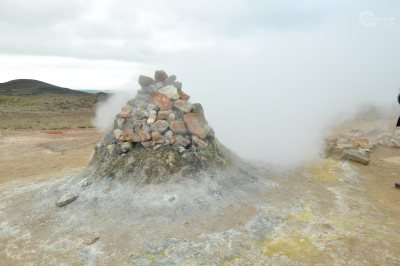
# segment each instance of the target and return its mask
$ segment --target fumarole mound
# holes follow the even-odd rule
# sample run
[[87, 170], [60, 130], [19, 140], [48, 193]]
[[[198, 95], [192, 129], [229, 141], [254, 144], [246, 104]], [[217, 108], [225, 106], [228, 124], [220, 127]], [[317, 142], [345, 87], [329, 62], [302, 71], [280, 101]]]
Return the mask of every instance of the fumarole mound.
[[168, 76], [163, 70], [155, 71], [154, 79], [147, 76], [139, 76], [139, 83], [141, 88], [133, 99], [129, 100], [116, 117], [112, 129], [108, 132], [100, 143], [96, 145], [94, 155], [88, 169], [90, 176], [95, 179], [106, 178], [130, 179], [137, 183], [157, 183], [178, 178], [193, 176], [202, 171], [210, 171], [227, 167], [231, 163], [227, 156], [228, 151], [219, 144], [205, 117], [201, 103], [189, 103], [190, 96], [182, 91], [182, 83], [176, 81], [176, 75]]

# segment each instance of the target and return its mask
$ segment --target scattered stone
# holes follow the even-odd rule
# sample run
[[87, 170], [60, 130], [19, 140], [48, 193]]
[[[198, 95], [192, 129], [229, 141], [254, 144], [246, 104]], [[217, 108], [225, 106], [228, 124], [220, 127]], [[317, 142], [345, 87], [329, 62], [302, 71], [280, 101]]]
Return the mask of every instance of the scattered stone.
[[174, 133], [180, 134], [184, 134], [187, 133], [187, 129], [185, 123], [183, 121], [179, 120], [177, 121], [171, 121], [170, 126], [171, 131]]
[[159, 70], [155, 71], [155, 73], [154, 78], [156, 82], [164, 82], [168, 77], [168, 76], [165, 71], [161, 70]]
[[157, 131], [161, 133], [165, 131], [169, 126], [169, 123], [167, 121], [163, 120], [158, 120], [152, 125], [151, 130], [153, 131]]
[[123, 134], [123, 131], [120, 129], [115, 129], [113, 132], [113, 137], [117, 140], [119, 140]]
[[204, 114], [203, 108], [201, 104], [199, 103], [196, 103], [192, 104], [192, 111], [193, 113]]
[[364, 165], [368, 165], [370, 163], [370, 159], [368, 155], [367, 154], [356, 149], [345, 149], [344, 151], [343, 149], [343, 154], [342, 158], [345, 159], [353, 161]]
[[123, 118], [127, 118], [131, 116], [131, 111], [132, 113], [133, 107], [131, 105], [127, 105], [122, 108], [121, 117]]
[[202, 139], [204, 139], [208, 136], [209, 128], [207, 122], [202, 114], [194, 113], [188, 113], [183, 116], [183, 119], [191, 133], [195, 135], [196, 135]]
[[70, 203], [71, 203], [77, 199], [77, 196], [71, 193], [67, 193], [63, 195], [57, 200], [56, 205], [58, 207], [62, 207]]
[[174, 107], [183, 112], [186, 113], [190, 112], [192, 109], [192, 108], [191, 104], [184, 100], [178, 100], [174, 102]]
[[207, 143], [201, 139], [196, 136], [193, 135], [192, 137], [192, 141], [195, 143], [203, 150], [207, 148]]
[[175, 145], [178, 145], [186, 148], [189, 144], [190, 146], [191, 141], [190, 140], [186, 138], [181, 135], [177, 135], [175, 138]]
[[97, 237], [90, 238], [84, 241], [84, 244], [89, 245], [91, 245], [98, 241], [100, 237], [99, 236], [95, 236]]
[[121, 149], [123, 153], [126, 153], [130, 151], [131, 149], [132, 151], [133, 146], [131, 142], [125, 142], [121, 143]]
[[167, 110], [171, 108], [172, 106], [171, 102], [167, 96], [168, 95], [166, 95], [162, 93], [156, 92], [152, 94], [151, 99], [152, 103], [156, 104], [161, 110]]
[[153, 78], [147, 76], [141, 75], [140, 74], [138, 81], [141, 86], [146, 87], [150, 85], [155, 82], [154, 81]]
[[149, 118], [147, 120], [147, 124], [153, 124], [156, 120], [157, 116], [157, 112], [155, 110], [151, 110], [149, 113]]
[[172, 85], [167, 85], [169, 86], [162, 87], [162, 88], [158, 90], [158, 92], [166, 95], [169, 99], [173, 100], [177, 100], [181, 97], [180, 96], [178, 92], [177, 88]]

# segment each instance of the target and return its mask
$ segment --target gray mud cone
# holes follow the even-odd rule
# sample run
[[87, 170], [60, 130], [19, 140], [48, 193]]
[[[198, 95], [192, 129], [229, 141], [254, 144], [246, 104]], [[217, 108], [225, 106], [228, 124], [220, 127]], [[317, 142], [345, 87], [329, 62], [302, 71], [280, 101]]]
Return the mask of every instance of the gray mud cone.
[[195, 175], [201, 171], [213, 170], [227, 167], [230, 163], [226, 156], [227, 152], [217, 141], [205, 118], [202, 106], [198, 103], [189, 103], [190, 96], [182, 91], [182, 84], [176, 81], [176, 76], [169, 76], [163, 71], [155, 71], [155, 79], [145, 76], [139, 76], [139, 82], [141, 88], [116, 117], [112, 129], [95, 148], [95, 153], [88, 168], [89, 175], [93, 178], [109, 178], [130, 179], [137, 183], [157, 183], [169, 180], [174, 176], [185, 177]]

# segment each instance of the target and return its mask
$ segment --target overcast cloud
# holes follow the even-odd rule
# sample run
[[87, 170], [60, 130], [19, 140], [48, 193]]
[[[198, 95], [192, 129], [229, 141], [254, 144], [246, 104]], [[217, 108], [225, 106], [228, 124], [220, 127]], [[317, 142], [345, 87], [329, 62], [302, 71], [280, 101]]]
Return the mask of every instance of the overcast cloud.
[[188, 1], [176, 0], [131, 1], [127, 0], [65, 1], [39, 0], [34, 1], [12, 0], [0, 0], [0, 82], [18, 78], [33, 78], [76, 89], [100, 89], [131, 88], [133, 93], [137, 89], [136, 80], [140, 73], [151, 75], [155, 69], [164, 69], [169, 73], [176, 74], [194, 101], [200, 101], [205, 107], [208, 119], [223, 142], [242, 155], [272, 162], [298, 162], [316, 155], [322, 147], [323, 129], [331, 125], [336, 117], [349, 115], [365, 103], [389, 105], [394, 102], [399, 87], [400, 37], [400, 1], [353, 1], [301, 0], [297, 1], [243, 0]]

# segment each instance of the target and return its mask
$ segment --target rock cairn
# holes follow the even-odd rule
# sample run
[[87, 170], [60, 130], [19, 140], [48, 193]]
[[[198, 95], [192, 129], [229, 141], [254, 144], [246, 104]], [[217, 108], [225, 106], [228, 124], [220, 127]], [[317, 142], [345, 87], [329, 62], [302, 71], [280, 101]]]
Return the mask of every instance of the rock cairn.
[[95, 154], [89, 167], [90, 174], [96, 178], [101, 177], [132, 179], [141, 183], [149, 183], [162, 181], [177, 173], [181, 176], [187, 176], [212, 167], [226, 167], [229, 163], [215, 137], [212, 128], [208, 125], [201, 103], [189, 103], [190, 96], [182, 91], [182, 83], [178, 82], [175, 75], [168, 76], [165, 71], [157, 70], [153, 78], [141, 75], [138, 81], [141, 87], [136, 96], [127, 102], [115, 119], [112, 129], [95, 148]]

